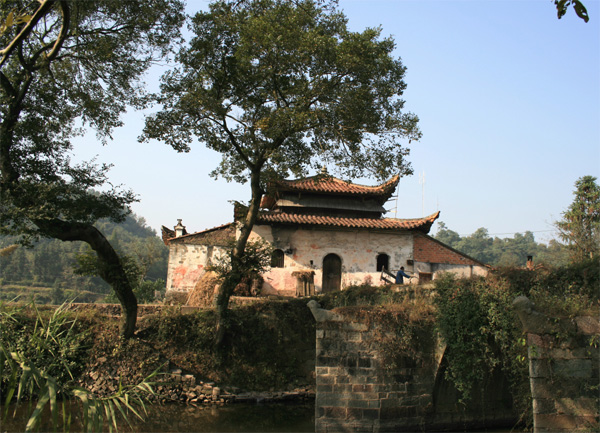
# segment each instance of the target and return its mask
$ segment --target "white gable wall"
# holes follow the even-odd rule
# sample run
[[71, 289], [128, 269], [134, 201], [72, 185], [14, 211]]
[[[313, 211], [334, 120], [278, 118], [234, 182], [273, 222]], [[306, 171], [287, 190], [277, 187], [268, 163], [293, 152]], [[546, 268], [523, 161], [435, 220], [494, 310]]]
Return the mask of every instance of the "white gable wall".
[[205, 267], [209, 264], [209, 261], [214, 260], [227, 253], [223, 247], [173, 242], [169, 244], [169, 254], [168, 269], [166, 287], [166, 291], [189, 291], [193, 290], [197, 282], [205, 271]]

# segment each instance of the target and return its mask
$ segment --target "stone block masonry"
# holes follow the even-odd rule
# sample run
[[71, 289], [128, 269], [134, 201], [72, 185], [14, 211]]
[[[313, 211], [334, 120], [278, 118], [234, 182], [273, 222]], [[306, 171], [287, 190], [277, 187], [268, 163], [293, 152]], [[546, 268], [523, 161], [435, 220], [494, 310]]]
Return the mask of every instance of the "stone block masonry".
[[553, 319], [536, 310], [530, 300], [522, 296], [515, 299], [514, 304], [527, 337], [530, 372], [530, 383], [533, 405], [534, 433], [557, 432], [586, 432], [599, 430], [599, 377], [600, 350], [598, 346], [600, 333], [600, 320], [596, 317], [577, 317], [573, 319]]
[[310, 301], [309, 306], [317, 322], [316, 341], [316, 380], [315, 429], [316, 433], [426, 431], [450, 429], [459, 429], [514, 425], [515, 417], [510, 408], [505, 408], [495, 400], [503, 392], [496, 392], [498, 387], [488, 387], [494, 389], [493, 396], [477, 401], [475, 406], [462, 411], [457, 408], [457, 391], [444, 380], [444, 347], [431, 326], [424, 326], [413, 341], [410, 350], [393, 353], [386, 352], [382, 342], [387, 336], [375, 320], [360, 321], [320, 308], [316, 301]]

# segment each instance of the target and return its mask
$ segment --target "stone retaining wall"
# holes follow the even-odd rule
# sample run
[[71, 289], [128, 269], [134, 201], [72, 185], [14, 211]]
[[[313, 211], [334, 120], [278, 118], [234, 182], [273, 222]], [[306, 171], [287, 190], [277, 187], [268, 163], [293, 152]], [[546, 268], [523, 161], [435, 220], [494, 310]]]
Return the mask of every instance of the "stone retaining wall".
[[534, 433], [553, 432], [599, 431], [599, 373], [600, 351], [599, 347], [600, 321], [597, 317], [577, 317], [573, 319], [553, 319], [535, 310], [532, 302], [525, 297], [519, 297], [513, 301], [527, 337], [528, 352], [530, 369], [530, 384], [533, 401]]
[[493, 375], [481, 385], [481, 392], [469, 407], [461, 407], [458, 403], [458, 392], [444, 377], [446, 362], [444, 356], [445, 348], [431, 326], [425, 326], [418, 335], [409, 351], [393, 354], [393, 369], [390, 363], [390, 356], [381, 345], [382, 337], [387, 338], [376, 322], [363, 323], [320, 308], [316, 301], [310, 301], [309, 306], [317, 322], [316, 357], [316, 380], [315, 429], [316, 433], [352, 432], [437, 431], [447, 429], [483, 428], [514, 425], [516, 419], [510, 401], [506, 402], [506, 388], [501, 376]]
[[[184, 314], [194, 313], [199, 310], [207, 309], [209, 307], [201, 307], [185, 305], [146, 304], [139, 304], [138, 309], [137, 316], [142, 317], [146, 315], [155, 314], [163, 310], [176, 310]], [[122, 313], [121, 304], [97, 303], [71, 303], [69, 309], [76, 311], [94, 311], [111, 316], [120, 317]], [[268, 298], [260, 297], [248, 297], [232, 296], [230, 300], [230, 305], [243, 305], [268, 300]]]

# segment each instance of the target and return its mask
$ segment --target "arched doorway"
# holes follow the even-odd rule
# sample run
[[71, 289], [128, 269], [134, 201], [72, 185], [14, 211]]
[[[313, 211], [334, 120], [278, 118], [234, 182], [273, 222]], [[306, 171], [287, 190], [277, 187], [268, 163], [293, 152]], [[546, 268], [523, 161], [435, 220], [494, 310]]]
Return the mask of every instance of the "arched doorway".
[[323, 258], [323, 277], [322, 292], [327, 293], [336, 291], [340, 290], [341, 286], [341, 258], [335, 254], [329, 254]]
[[376, 270], [377, 272], [381, 272], [384, 269], [388, 271], [389, 271], [389, 257], [388, 255], [384, 253], [380, 253], [377, 257]]

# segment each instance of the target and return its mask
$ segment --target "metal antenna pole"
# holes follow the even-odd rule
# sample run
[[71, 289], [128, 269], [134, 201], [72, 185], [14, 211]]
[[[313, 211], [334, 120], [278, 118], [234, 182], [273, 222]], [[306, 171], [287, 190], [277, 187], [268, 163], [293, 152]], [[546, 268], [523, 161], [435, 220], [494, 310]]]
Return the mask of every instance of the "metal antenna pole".
[[394, 212], [394, 218], [397, 218], [398, 200], [399, 198], [400, 180], [399, 179], [398, 184], [398, 186], [396, 190], [396, 200]]
[[420, 174], [419, 178], [419, 182], [422, 186], [422, 216], [425, 216], [424, 207], [424, 198], [425, 180], [425, 173], [423, 170], [422, 174]]

